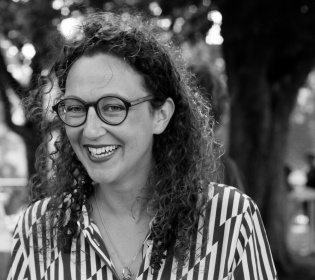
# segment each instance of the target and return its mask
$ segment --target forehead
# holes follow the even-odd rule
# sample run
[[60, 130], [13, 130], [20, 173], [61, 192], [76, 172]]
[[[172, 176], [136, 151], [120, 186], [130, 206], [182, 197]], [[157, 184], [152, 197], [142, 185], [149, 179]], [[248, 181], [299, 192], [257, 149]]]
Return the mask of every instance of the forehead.
[[134, 94], [140, 93], [144, 91], [143, 84], [143, 78], [135, 71], [123, 60], [109, 55], [102, 54], [98, 54], [90, 57], [84, 56], [78, 59], [70, 68], [66, 82], [66, 87], [65, 96], [75, 96], [86, 99], [95, 98], [108, 94], [116, 94], [126, 98], [132, 98]]

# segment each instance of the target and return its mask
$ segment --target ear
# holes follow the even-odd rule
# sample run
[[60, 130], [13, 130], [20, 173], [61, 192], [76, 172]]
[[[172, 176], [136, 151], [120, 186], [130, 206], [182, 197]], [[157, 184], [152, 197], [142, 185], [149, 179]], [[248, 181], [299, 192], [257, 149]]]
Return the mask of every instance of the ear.
[[175, 109], [175, 105], [172, 99], [171, 98], [167, 98], [163, 105], [159, 108], [154, 110], [154, 128], [153, 133], [156, 134], [161, 134], [166, 128], [173, 114]]

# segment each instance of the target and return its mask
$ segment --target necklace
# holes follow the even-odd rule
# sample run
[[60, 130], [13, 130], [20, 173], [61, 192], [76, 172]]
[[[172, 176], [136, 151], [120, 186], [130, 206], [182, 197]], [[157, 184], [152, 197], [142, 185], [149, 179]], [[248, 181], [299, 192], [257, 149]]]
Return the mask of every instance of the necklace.
[[133, 276], [133, 274], [131, 270], [131, 266], [136, 259], [139, 254], [140, 253], [143, 246], [143, 242], [141, 245], [139, 249], [136, 254], [130, 262], [129, 265], [125, 265], [125, 262], [123, 262], [121, 257], [108, 232], [105, 226], [105, 223], [99, 207], [98, 202], [96, 198], [95, 191], [94, 194], [94, 198], [96, 202], [96, 204], [101, 220], [102, 224], [106, 234], [107, 234], [109, 240], [120, 261], [123, 266], [122, 274], [123, 278], [123, 280], [130, 280], [131, 276]]

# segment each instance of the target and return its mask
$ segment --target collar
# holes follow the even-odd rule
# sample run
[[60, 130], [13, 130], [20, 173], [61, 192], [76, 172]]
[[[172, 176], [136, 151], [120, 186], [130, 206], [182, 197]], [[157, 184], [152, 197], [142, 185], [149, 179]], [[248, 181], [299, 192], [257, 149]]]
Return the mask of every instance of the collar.
[[[97, 225], [93, 221], [90, 216], [85, 205], [83, 205], [82, 210], [82, 214], [80, 218], [77, 222], [80, 229], [85, 238], [91, 247], [102, 260], [105, 264], [111, 271], [114, 277], [118, 280], [120, 279], [115, 269], [112, 261], [101, 236], [100, 231]], [[150, 237], [151, 228], [153, 223], [154, 217], [151, 221], [149, 225], [150, 229], [143, 243], [142, 256], [143, 262], [138, 273], [141, 275], [145, 270], [149, 269], [150, 257], [152, 251], [153, 243]]]

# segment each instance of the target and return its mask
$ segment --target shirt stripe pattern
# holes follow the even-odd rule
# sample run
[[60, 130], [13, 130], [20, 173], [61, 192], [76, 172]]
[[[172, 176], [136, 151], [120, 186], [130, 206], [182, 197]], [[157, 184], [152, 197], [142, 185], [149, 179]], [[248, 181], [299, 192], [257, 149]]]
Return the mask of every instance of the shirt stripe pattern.
[[[168, 248], [160, 270], [154, 274], [149, 265], [152, 248], [152, 243], [149, 235], [142, 250], [143, 260], [137, 275], [137, 280], [254, 280], [277, 280], [277, 276], [266, 234], [257, 205], [247, 196], [235, 188], [214, 183], [210, 187], [209, 200], [199, 220], [198, 229], [192, 238], [192, 243], [189, 253], [189, 257], [186, 263], [177, 263], [173, 255], [173, 248]], [[56, 237], [51, 233], [48, 239], [43, 236], [48, 226], [48, 220], [46, 211], [49, 199], [44, 199], [27, 208], [21, 216], [15, 229], [12, 240], [11, 265], [7, 280], [58, 280], [68, 279], [79, 280], [118, 280], [119, 276], [115, 269], [96, 224], [92, 222], [84, 206], [81, 219], [78, 223], [80, 230], [80, 236], [72, 241], [71, 254], [67, 254], [58, 249]], [[49, 250], [42, 250], [45, 246]]]

